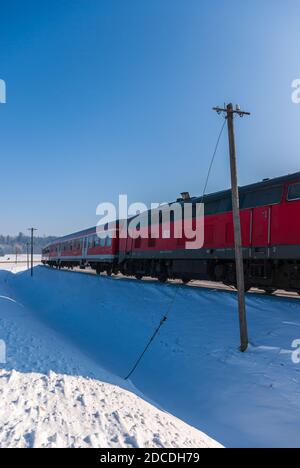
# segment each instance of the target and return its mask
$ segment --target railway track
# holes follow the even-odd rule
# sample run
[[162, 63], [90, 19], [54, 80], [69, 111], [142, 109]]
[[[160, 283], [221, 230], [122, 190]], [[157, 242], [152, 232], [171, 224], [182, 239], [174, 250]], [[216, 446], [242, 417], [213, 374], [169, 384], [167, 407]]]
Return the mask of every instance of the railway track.
[[[179, 284], [185, 287], [194, 287], [198, 288], [215, 290], [228, 292], [229, 293], [236, 292], [236, 289], [233, 287], [227, 286], [221, 283], [206, 281], [193, 280], [189, 283], [184, 286], [180, 280], [168, 280], [168, 284]], [[271, 295], [266, 294], [265, 291], [256, 288], [252, 288], [247, 294], [264, 295], [262, 296], [273, 297], [300, 300], [300, 297], [297, 293], [280, 290]], [[105, 277], [111, 280], [129, 281], [150, 282], [156, 283], [159, 281], [150, 277], [145, 277], [141, 280], [131, 277], [124, 276], [121, 274], [111, 276], [113, 277], [108, 277], [104, 272], [100, 277]], [[88, 268], [84, 270], [79, 268], [75, 268], [72, 270], [63, 269], [59, 271], [63, 271], [69, 273], [73, 273], [89, 275], [96, 276], [96, 272]], [[49, 266], [44, 268], [50, 268]]]
[[[183, 286], [187, 287], [208, 289], [228, 292], [231, 293], [236, 291], [235, 287], [230, 287], [225, 285], [221, 283], [206, 281], [193, 280], [189, 283], [187, 285], [182, 285], [182, 283], [180, 280], [169, 280], [167, 284], [180, 284]], [[271, 296], [266, 294], [264, 291], [256, 288], [252, 288], [247, 294], [263, 295], [270, 297], [277, 297], [291, 299], [300, 300], [300, 296], [296, 293], [282, 290], [278, 290], [273, 294]], [[109, 279], [113, 280], [128, 281], [135, 281], [150, 282], [157, 283], [158, 280], [148, 277], [146, 277], [141, 280], [139, 280], [134, 277], [129, 277], [120, 274], [111, 276]], [[94, 270], [87, 268], [83, 270], [79, 268], [75, 268], [72, 270], [65, 269], [59, 270], [66, 273], [72, 273], [96, 276], [96, 272]], [[17, 265], [15, 261], [7, 261], [1, 262], [0, 260], [0, 270], [2, 265], [7, 265], [26, 266], [28, 262], [23, 262], [21, 261], [17, 263]], [[36, 261], [33, 263], [37, 266], [42, 265], [40, 261]], [[52, 269], [49, 267], [44, 265], [44, 268]], [[103, 273], [101, 276], [109, 278]]]
[[[3, 265], [9, 265], [9, 264], [18, 266], [22, 266], [27, 264], [27, 262], [21, 261], [15, 262], [17, 261], [0, 261], [0, 267], [3, 263]], [[36, 265], [41, 264], [41, 262], [39, 261], [34, 261], [32, 262]]]

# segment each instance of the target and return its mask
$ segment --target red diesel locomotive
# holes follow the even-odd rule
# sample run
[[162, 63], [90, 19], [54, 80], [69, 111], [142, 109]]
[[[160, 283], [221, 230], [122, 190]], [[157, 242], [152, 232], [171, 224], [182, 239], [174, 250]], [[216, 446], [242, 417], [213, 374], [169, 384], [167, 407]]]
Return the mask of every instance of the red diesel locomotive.
[[[146, 275], [164, 281], [168, 279], [181, 279], [184, 283], [194, 279], [216, 281], [235, 286], [236, 282], [233, 221], [232, 211], [231, 190], [208, 195], [203, 198], [192, 198], [188, 200], [178, 200], [182, 205], [187, 201], [193, 204], [203, 202], [205, 207], [204, 230], [204, 244], [201, 249], [185, 249], [186, 238], [174, 238], [174, 217], [171, 221], [171, 234], [168, 239], [163, 236], [164, 226], [161, 218], [159, 222], [159, 238], [141, 238], [133, 239], [129, 236], [124, 239], [119, 237], [120, 221], [113, 225], [103, 226], [107, 237], [99, 238], [96, 233], [96, 227], [58, 239], [43, 250], [42, 263], [60, 268], [90, 267], [100, 273], [105, 271], [108, 275], [120, 273], [141, 278]], [[271, 293], [278, 289], [300, 292], [300, 172], [295, 174], [261, 182], [240, 188], [240, 209], [242, 232], [245, 278], [246, 289], [257, 287]], [[150, 229], [151, 217], [149, 211], [144, 217], [143, 229]]]

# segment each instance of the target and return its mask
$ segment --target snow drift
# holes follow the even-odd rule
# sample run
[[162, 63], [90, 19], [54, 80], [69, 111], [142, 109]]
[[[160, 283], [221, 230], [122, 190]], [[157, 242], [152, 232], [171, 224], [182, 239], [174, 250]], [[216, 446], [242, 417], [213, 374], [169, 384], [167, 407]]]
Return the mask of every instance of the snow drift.
[[[220, 447], [217, 443], [204, 434], [179, 420], [155, 407], [131, 384], [106, 371], [81, 353], [78, 348], [37, 319], [40, 313], [33, 314], [31, 309], [23, 304], [16, 294], [18, 290], [15, 276], [7, 272], [0, 271], [0, 336], [7, 344], [7, 364], [0, 366], [0, 447], [152, 447], [156, 448], [169, 447], [199, 447], [203, 448]], [[20, 276], [23, 287], [30, 277], [26, 274]]]
[[[34, 318], [59, 334], [67, 345], [80, 350], [95, 362], [119, 377], [119, 386], [126, 386], [123, 379], [127, 374], [173, 300], [176, 288], [180, 288], [168, 319], [138, 368], [132, 377], [132, 389], [136, 388], [162, 408], [229, 447], [299, 446], [300, 434], [300, 407], [299, 392], [300, 368], [291, 361], [292, 341], [300, 336], [300, 301], [253, 295], [247, 297], [249, 328], [251, 343], [249, 351], [245, 354], [238, 352], [239, 336], [236, 297], [233, 293], [171, 285], [162, 285], [152, 281], [140, 282], [119, 278], [100, 277], [36, 267], [34, 280], [30, 280], [27, 272], [7, 277], [7, 286], [12, 291], [11, 295], [30, 310]], [[48, 372], [49, 368], [55, 373], [94, 377], [78, 371], [76, 365], [66, 366], [55, 357], [50, 356], [48, 360], [35, 363], [33, 358], [25, 365], [24, 361], [8, 363], [7, 369], [12, 368], [21, 372]]]

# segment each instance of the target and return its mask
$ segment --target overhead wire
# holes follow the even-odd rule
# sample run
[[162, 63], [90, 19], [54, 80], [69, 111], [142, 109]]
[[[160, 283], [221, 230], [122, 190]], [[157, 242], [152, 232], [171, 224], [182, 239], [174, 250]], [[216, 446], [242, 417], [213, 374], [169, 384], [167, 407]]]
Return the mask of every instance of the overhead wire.
[[[154, 332], [140, 355], [127, 375], [126, 374], [125, 380], [129, 379], [135, 371], [139, 365], [147, 351], [158, 334], [160, 330], [163, 325], [167, 320], [172, 309], [175, 303], [179, 289], [181, 285], [177, 285], [175, 288], [175, 292], [173, 297], [168, 307], [166, 314], [163, 316]], [[226, 118], [221, 127], [210, 163], [208, 170], [207, 176], [205, 182], [201, 201], [203, 203], [206, 192], [211, 174], [213, 166], [218, 149], [223, 131], [226, 123]]]

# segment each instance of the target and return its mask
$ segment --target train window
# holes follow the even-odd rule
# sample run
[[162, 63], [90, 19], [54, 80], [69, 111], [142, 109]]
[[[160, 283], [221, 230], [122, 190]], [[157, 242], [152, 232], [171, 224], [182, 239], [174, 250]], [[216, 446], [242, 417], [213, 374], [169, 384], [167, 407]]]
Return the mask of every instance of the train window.
[[232, 199], [229, 195], [228, 197], [225, 197], [220, 200], [219, 208], [219, 212], [228, 212], [232, 211]]
[[112, 245], [112, 238], [109, 236], [108, 235], [106, 242], [107, 247], [111, 247]]
[[105, 238], [101, 238], [100, 241], [100, 245], [101, 247], [105, 247], [106, 239]]
[[289, 185], [288, 194], [288, 200], [291, 201], [296, 200], [300, 200], [300, 183], [296, 183], [298, 184], [294, 184], [290, 186]]
[[269, 205], [274, 205], [280, 203], [283, 193], [283, 186], [276, 186], [265, 189], [262, 189], [245, 193], [241, 195], [240, 200], [240, 205], [241, 209], [245, 209]]
[[[230, 195], [221, 198], [212, 200], [208, 200], [204, 199], [203, 201], [204, 205], [205, 215], [211, 215], [229, 212], [232, 211], [232, 200]], [[193, 217], [195, 217], [196, 208], [197, 207], [193, 206]]]
[[215, 200], [204, 203], [205, 215], [211, 215], [216, 214], [220, 212], [219, 209], [221, 200], [219, 199], [217, 200]]
[[[183, 215], [183, 208], [181, 207], [177, 208], [179, 207], [175, 204], [172, 208], [172, 204], [168, 206], [170, 207], [164, 208], [160, 208], [159, 210], [158, 217], [158, 221], [161, 226], [164, 223], [168, 223], [168, 222], [172, 223], [175, 221], [182, 219]], [[150, 221], [149, 226], [151, 226], [151, 222]], [[155, 219], [157, 219], [157, 216], [155, 216]]]
[[143, 227], [147, 227], [149, 224], [149, 217], [148, 212], [145, 214], [138, 215], [140, 216], [140, 219], [139, 228]]

